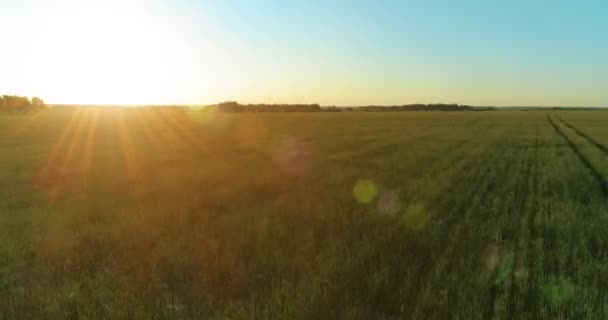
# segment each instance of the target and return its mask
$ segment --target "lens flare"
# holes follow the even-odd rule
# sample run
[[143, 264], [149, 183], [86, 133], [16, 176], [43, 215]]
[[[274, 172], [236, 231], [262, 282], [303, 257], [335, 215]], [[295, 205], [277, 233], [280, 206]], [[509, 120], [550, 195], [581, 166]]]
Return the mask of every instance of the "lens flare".
[[378, 194], [378, 187], [372, 180], [366, 179], [359, 179], [353, 188], [353, 194], [356, 201], [362, 204], [366, 204], [370, 203], [375, 200], [375, 199]]
[[427, 211], [423, 205], [419, 204], [413, 204], [415, 205], [410, 205], [407, 209], [406, 213], [402, 216], [402, 222], [409, 228], [413, 230], [419, 230], [423, 229], [429, 220], [429, 216]]
[[310, 148], [307, 143], [297, 139], [289, 137], [284, 139], [283, 140], [276, 149], [274, 157], [274, 162], [280, 170], [283, 173], [289, 176], [305, 176], [310, 172], [311, 166]]

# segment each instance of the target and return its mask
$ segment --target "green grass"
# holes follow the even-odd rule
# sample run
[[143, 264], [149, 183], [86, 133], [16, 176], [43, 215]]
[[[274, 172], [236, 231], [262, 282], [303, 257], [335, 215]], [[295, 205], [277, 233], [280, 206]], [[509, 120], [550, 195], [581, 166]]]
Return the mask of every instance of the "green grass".
[[[608, 176], [607, 155], [591, 140], [608, 145], [608, 113], [535, 111], [270, 114], [223, 114], [111, 108], [52, 109], [35, 115], [0, 115], [0, 319], [351, 319], [604, 318], [608, 311], [608, 213], [600, 179]], [[550, 114], [561, 136], [547, 119]]]

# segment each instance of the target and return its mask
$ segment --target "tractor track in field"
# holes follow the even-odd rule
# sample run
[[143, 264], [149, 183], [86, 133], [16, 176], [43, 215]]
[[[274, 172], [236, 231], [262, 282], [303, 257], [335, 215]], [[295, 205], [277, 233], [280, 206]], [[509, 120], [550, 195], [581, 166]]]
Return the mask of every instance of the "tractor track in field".
[[584, 132], [572, 125], [566, 121], [559, 117], [558, 116], [558, 120], [561, 122], [567, 127], [571, 129], [579, 136], [583, 138], [593, 145], [605, 154], [608, 155], [608, 147], [601, 143], [596, 140]]
[[[432, 281], [433, 272], [439, 267], [437, 263], [433, 263], [433, 266], [429, 268], [420, 276], [420, 280], [409, 290], [407, 301], [414, 301], [411, 304], [413, 312], [413, 319], [425, 312], [423, 301], [426, 301], [428, 292], [427, 293], [428, 286]], [[443, 248], [448, 246], [449, 234], [454, 234], [459, 233], [453, 229], [457, 228], [453, 222], [459, 217], [454, 214], [449, 214], [447, 221], [442, 221], [439, 223], [443, 226], [448, 227], [449, 231], [442, 232], [437, 241], [443, 244], [441, 247]], [[458, 202], [452, 201], [446, 202], [444, 197], [440, 197], [441, 201], [429, 203], [428, 211], [440, 210], [438, 208], [448, 206], [456, 206], [451, 210], [459, 211], [465, 208], [468, 202]], [[484, 162], [481, 158], [477, 161], [471, 161], [464, 159], [459, 163], [456, 176], [472, 170], [478, 165]], [[475, 179], [476, 183], [480, 185], [484, 183], [488, 184], [491, 179], [485, 179], [489, 171], [485, 170], [482, 174]], [[459, 150], [462, 146], [467, 144], [467, 140], [460, 140], [447, 150], [452, 150], [448, 153], [453, 153], [454, 150]], [[444, 259], [450, 250], [446, 248], [441, 250], [438, 256], [438, 260]], [[480, 188], [485, 190], [488, 188]]]
[[[527, 155], [525, 159], [521, 161], [521, 168], [523, 169], [518, 171], [519, 176], [515, 186], [515, 192], [513, 198], [514, 205], [507, 211], [513, 218], [517, 218], [516, 226], [514, 230], [517, 230], [512, 240], [513, 268], [516, 269], [520, 260], [529, 256], [520, 251], [527, 249], [520, 243], [522, 236], [523, 220], [524, 217], [528, 223], [534, 209], [532, 204], [528, 205], [531, 198], [529, 194], [530, 190], [534, 188], [535, 179], [531, 175], [536, 175], [538, 168], [537, 150], [539, 141], [537, 132], [533, 146], [535, 149], [535, 155]], [[502, 291], [501, 285], [494, 283], [489, 289], [487, 296], [487, 307], [484, 311], [483, 319], [493, 319], [497, 317], [497, 299], [504, 295], [506, 304], [503, 316], [507, 319], [512, 319], [516, 317], [517, 309], [517, 297], [523, 294], [517, 283], [517, 278], [515, 270], [510, 273], [508, 286]]]
[[[438, 255], [437, 264], [430, 270], [425, 279], [425, 284], [423, 287], [427, 289], [421, 296], [417, 305], [421, 306], [425, 306], [431, 290], [436, 289], [433, 283], [438, 277], [438, 275], [445, 273], [446, 269], [451, 265], [458, 256], [456, 249], [460, 235], [465, 227], [472, 214], [471, 210], [466, 208], [471, 208], [487, 200], [499, 185], [493, 183], [493, 179], [489, 179], [489, 175], [494, 173], [490, 170], [484, 170], [476, 179], [477, 190], [483, 190], [476, 194], [471, 194], [468, 201], [464, 201], [455, 205], [452, 209], [447, 221], [442, 222], [447, 226], [448, 230], [441, 235], [438, 241], [443, 249]], [[492, 157], [485, 159], [480, 163], [492, 163], [497, 154]], [[419, 309], [415, 313], [414, 318], [420, 318], [420, 314], [425, 312]], [[493, 302], [495, 294], [490, 293], [490, 298]], [[507, 163], [505, 170], [508, 170], [512, 163]], [[459, 216], [458, 212], [464, 212], [464, 216]]]
[[[482, 190], [477, 196], [475, 200], [475, 195], [471, 194], [467, 201], [463, 201], [459, 203], [455, 203], [445, 221], [441, 224], [449, 229], [442, 233], [438, 240], [442, 249], [438, 254], [435, 265], [428, 270], [422, 277], [419, 286], [422, 291], [415, 300], [415, 309], [413, 314], [413, 318], [419, 318], [423, 316], [425, 307], [432, 287], [433, 279], [437, 278], [437, 274], [442, 274], [445, 269], [456, 256], [455, 248], [457, 241], [454, 241], [460, 233], [463, 226], [465, 217], [461, 217], [457, 213], [464, 211], [468, 207], [472, 205], [470, 201], [476, 203], [489, 196], [494, 187], [491, 183], [492, 179], [488, 179], [489, 170], [484, 170], [481, 174], [475, 178], [475, 184]], [[479, 163], [491, 162], [491, 159], [479, 160]], [[477, 164], [470, 161], [469, 165], [474, 167]], [[465, 166], [461, 172], [465, 172], [468, 170]], [[459, 217], [461, 220], [457, 221]]]
[[[605, 155], [608, 155], [608, 147], [587, 134], [573, 125], [569, 123], [565, 120], [558, 116], [558, 120], [567, 127], [573, 131], [579, 136], [587, 141], [595, 147]], [[568, 274], [573, 278], [576, 274], [575, 255], [573, 245], [575, 241], [572, 234], [570, 234], [569, 241], [569, 251], [568, 256], [566, 260], [566, 269]]]
[[[490, 287], [487, 296], [487, 307], [484, 311], [483, 319], [492, 319], [496, 318], [496, 309], [497, 299], [499, 299], [501, 295], [501, 284], [493, 283]], [[525, 203], [526, 192], [521, 192], [522, 185], [520, 182], [520, 178], [519, 176], [515, 186], [515, 190], [513, 202], [517, 204], [511, 209], [507, 211], [509, 214], [513, 212], [520, 202], [521, 203]], [[506, 290], [507, 298], [507, 308], [506, 312], [507, 318], [510, 313], [510, 298], [512, 289], [511, 286]], [[524, 171], [527, 171], [529, 164], [529, 159], [521, 161], [521, 165], [525, 166]], [[512, 241], [514, 241], [516, 246], [518, 241], [519, 231]], [[496, 281], [497, 274], [493, 274], [492, 281]], [[519, 230], [520, 221], [519, 219], [517, 230]], [[522, 202], [520, 196], [524, 197]], [[518, 171], [518, 175], [521, 175], [520, 171]], [[515, 254], [514, 256], [514, 262], [516, 259]], [[518, 164], [517, 168], [520, 164]]]
[[534, 268], [534, 262], [535, 258], [534, 251], [534, 244], [537, 237], [538, 233], [535, 223], [538, 209], [539, 209], [538, 197], [537, 196], [539, 192], [539, 156], [540, 140], [537, 126], [536, 132], [534, 159], [534, 168], [532, 178], [532, 191], [533, 195], [531, 205], [530, 212], [527, 223], [529, 238], [527, 244], [526, 268], [528, 273], [525, 304], [525, 309], [527, 310], [535, 317], [537, 316], [538, 310], [537, 310], [539, 298], [536, 275]]
[[608, 196], [608, 184], [602, 175], [593, 165], [587, 157], [583, 154], [575, 143], [570, 139], [566, 133], [562, 131], [558, 125], [554, 122], [550, 115], [547, 115], [547, 119], [557, 134], [561, 136], [566, 143], [570, 148], [577, 156], [581, 162], [588, 170], [597, 183], [603, 196]]
[[[477, 178], [479, 179], [475, 184], [478, 190], [482, 190], [476, 195], [471, 195], [470, 200], [455, 205], [451, 211], [453, 213], [464, 212], [464, 216], [459, 216], [456, 214], [451, 214], [446, 224], [450, 226], [448, 231], [443, 233], [440, 239], [440, 243], [443, 243], [442, 248], [444, 248], [439, 255], [439, 262], [430, 273], [431, 277], [427, 281], [427, 287], [430, 283], [430, 290], [438, 288], [433, 283], [438, 277], [438, 275], [444, 274], [449, 266], [453, 265], [458, 256], [457, 246], [462, 233], [468, 223], [473, 217], [474, 212], [473, 208], [482, 203], [486, 202], [491, 195], [499, 188], [494, 179], [490, 179], [491, 175], [495, 173], [488, 168]], [[489, 288], [486, 296], [487, 305], [491, 306], [484, 311], [484, 315], [493, 315], [495, 300], [498, 295], [498, 289], [494, 286]], [[486, 159], [481, 163], [493, 163], [500, 153], [496, 153], [491, 157]], [[420, 305], [425, 305], [428, 298], [429, 290], [423, 296]], [[504, 171], [508, 171], [514, 165], [511, 161], [504, 166]], [[419, 317], [420, 309], [415, 315]]]
[[[514, 200], [516, 204], [512, 210], [513, 216], [517, 216], [517, 233], [514, 238], [513, 243], [513, 268], [517, 270], [518, 262], [522, 259], [523, 253], [520, 247], [520, 242], [522, 235], [522, 215], [526, 214], [531, 215], [531, 213], [526, 211], [531, 187], [531, 173], [536, 170], [536, 159], [532, 155], [528, 155], [523, 172], [523, 180], [517, 184]], [[507, 290], [507, 302], [506, 319], [514, 319], [516, 315], [517, 302], [516, 298], [521, 293], [517, 283], [517, 279], [516, 270], [511, 271], [510, 279], [511, 283]], [[535, 148], [538, 148], [538, 136], [536, 136]]]

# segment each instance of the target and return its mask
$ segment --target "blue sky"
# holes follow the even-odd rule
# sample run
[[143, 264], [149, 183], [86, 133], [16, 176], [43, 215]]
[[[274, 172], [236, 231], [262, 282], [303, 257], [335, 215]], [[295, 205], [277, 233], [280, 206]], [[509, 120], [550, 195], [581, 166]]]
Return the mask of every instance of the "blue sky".
[[[449, 102], [480, 105], [543, 105], [608, 106], [608, 22], [608, 2], [596, 1], [284, 1], [263, 0], [259, 1], [167, 0], [136, 1], [129, 1], [131, 9], [147, 8], [131, 11], [131, 15], [148, 14], [147, 23], [157, 26], [164, 24], [177, 25], [170, 38], [185, 39], [177, 56], [188, 54], [189, 65], [180, 66], [181, 74], [168, 70], [174, 76], [188, 74], [189, 88], [163, 100], [189, 103], [234, 100], [245, 102], [300, 102], [342, 105], [397, 104], [421, 102]], [[151, 59], [150, 69], [154, 62], [169, 65], [170, 60]], [[124, 5], [118, 3], [112, 12], [120, 12]], [[139, 91], [140, 99], [147, 90], [143, 84]], [[34, 5], [19, 14], [28, 15]], [[107, 61], [108, 66], [119, 65], [114, 61]]]

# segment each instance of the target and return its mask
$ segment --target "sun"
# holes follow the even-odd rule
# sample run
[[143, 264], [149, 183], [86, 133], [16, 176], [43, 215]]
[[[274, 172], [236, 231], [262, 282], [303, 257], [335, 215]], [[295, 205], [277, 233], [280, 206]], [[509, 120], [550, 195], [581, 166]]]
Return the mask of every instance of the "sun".
[[13, 73], [28, 74], [20, 79], [12, 79], [11, 83], [19, 91], [33, 92], [52, 103], [131, 104], [165, 104], [184, 103], [204, 99], [205, 89], [210, 87], [209, 76], [201, 62], [201, 52], [210, 52], [200, 40], [195, 38], [187, 29], [179, 16], [169, 14], [160, 8], [131, 1], [113, 1], [89, 3], [85, 5], [70, 1], [57, 3], [28, 17], [36, 22], [19, 30], [19, 37], [28, 38], [26, 54], [12, 59], [22, 62]]

